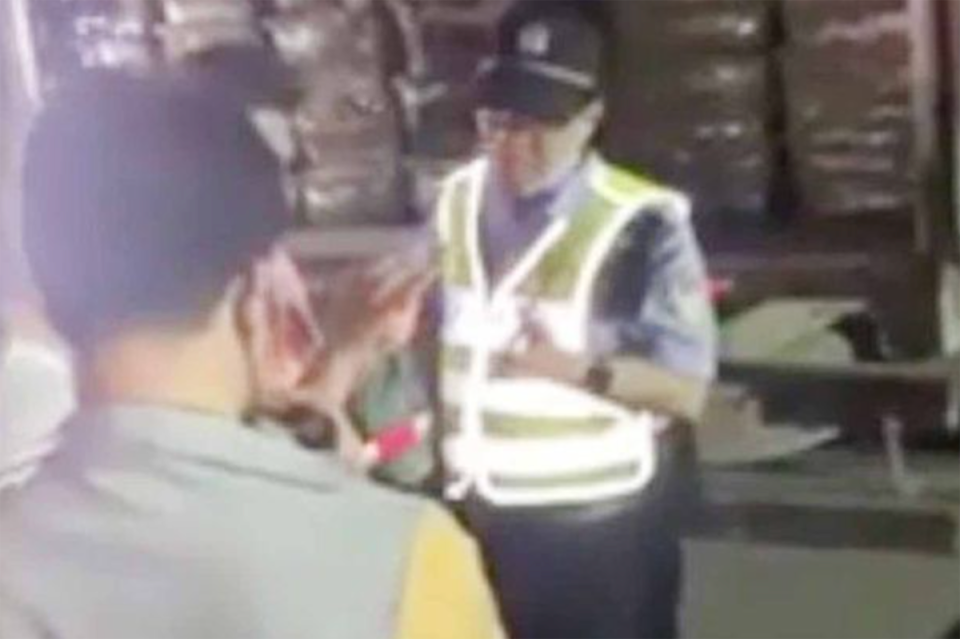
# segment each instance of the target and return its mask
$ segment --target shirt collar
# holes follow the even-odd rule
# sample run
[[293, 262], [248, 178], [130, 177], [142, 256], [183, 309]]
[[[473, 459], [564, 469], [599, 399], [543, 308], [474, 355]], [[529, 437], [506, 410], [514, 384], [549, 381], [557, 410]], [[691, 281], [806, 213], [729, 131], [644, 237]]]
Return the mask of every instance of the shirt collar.
[[331, 488], [349, 478], [352, 472], [331, 454], [307, 450], [299, 446], [288, 432], [278, 425], [266, 423], [251, 427], [229, 416], [158, 405], [117, 404], [79, 410], [65, 423], [63, 457], [84, 466], [109, 463], [127, 466], [139, 465], [147, 459], [174, 459], [221, 469], [228, 473], [259, 476], [268, 480]]
[[547, 187], [532, 195], [519, 198], [514, 198], [508, 195], [495, 169], [491, 166], [489, 171], [490, 177], [488, 181], [488, 202], [501, 209], [521, 210], [533, 214], [543, 215], [551, 219], [572, 213], [571, 207], [561, 205], [565, 202], [569, 203], [572, 194], [580, 191], [580, 187], [585, 179], [590, 160], [588, 156], [555, 180]]

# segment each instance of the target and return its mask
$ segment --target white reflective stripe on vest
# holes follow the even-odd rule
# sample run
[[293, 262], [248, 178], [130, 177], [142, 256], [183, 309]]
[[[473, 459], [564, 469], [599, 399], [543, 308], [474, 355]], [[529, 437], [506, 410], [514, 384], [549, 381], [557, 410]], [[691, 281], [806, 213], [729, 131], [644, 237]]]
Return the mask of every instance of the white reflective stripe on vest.
[[[561, 445], [545, 445], [541, 443], [501, 445], [487, 440], [471, 442], [459, 437], [451, 438], [443, 444], [447, 462], [462, 460], [456, 466], [461, 473], [446, 496], [455, 499], [461, 499], [471, 487], [492, 503], [504, 506], [520, 506], [587, 503], [634, 493], [643, 489], [653, 477], [657, 466], [657, 456], [654, 437], [637, 436], [644, 429], [633, 428], [628, 439], [626, 428], [611, 439], [615, 446], [601, 444], [589, 439], [572, 440]], [[594, 480], [587, 484], [546, 485], [524, 488], [513, 485], [503, 486], [497, 479], [517, 480], [551, 478], [569, 473], [587, 473], [597, 470], [604, 470], [621, 463], [631, 466], [629, 474], [612, 479]], [[619, 457], [609, 454], [614, 448], [620, 452]], [[588, 454], [591, 464], [581, 462]]]
[[[660, 421], [649, 413], [639, 414], [581, 390], [542, 379], [491, 379], [492, 358], [519, 349], [524, 323], [535, 320], [559, 348], [576, 353], [585, 352], [594, 283], [615, 241], [637, 212], [650, 205], [671, 208], [671, 214], [684, 215], [685, 198], [667, 190], [632, 182], [616, 187], [617, 176], [596, 158], [588, 164], [590, 193], [585, 197], [593, 212], [577, 227], [568, 216], [555, 219], [491, 292], [488, 288], [479, 242], [479, 215], [487, 167], [481, 160], [455, 173], [446, 185], [438, 214], [443, 249], [461, 251], [455, 264], [469, 264], [466, 281], [446, 282], [443, 345], [470, 352], [470, 358], [447, 359], [442, 377], [443, 402], [459, 410], [459, 429], [447, 436], [444, 447], [448, 465], [462, 480], [460, 490], [472, 486], [483, 497], [499, 505], [530, 505], [585, 502], [641, 491], [656, 469], [656, 435]], [[520, 290], [550, 252], [564, 240], [572, 227], [585, 232], [574, 277], [564, 299], [532, 299]], [[466, 221], [455, 219], [453, 215], [466, 215]], [[571, 238], [575, 252], [579, 240]]]
[[597, 435], [530, 440], [501, 440], [490, 437], [484, 439], [481, 450], [486, 462], [486, 469], [492, 474], [500, 474], [518, 477], [541, 477], [553, 474], [585, 473], [597, 471], [607, 467], [633, 462], [641, 462], [650, 458], [640, 453], [653, 445], [654, 424], [651, 416], [639, 416], [618, 423], [605, 432]]
[[[545, 419], [560, 418], [592, 418], [603, 417], [618, 421], [635, 419], [637, 415], [580, 389], [539, 378], [498, 378], [485, 381], [483, 395], [480, 400], [482, 411], [528, 418], [541, 417]], [[463, 385], [468, 381], [462, 376], [451, 374], [449, 382], [451, 394], [444, 396], [444, 402], [463, 405], [462, 398], [456, 396], [468, 390]], [[455, 388], [459, 380], [461, 388]]]
[[483, 298], [471, 291], [449, 288], [444, 295], [444, 312], [449, 321], [445, 321], [441, 331], [442, 339], [448, 344], [466, 345], [475, 348], [482, 339], [494, 349], [497, 344], [509, 344], [515, 348], [524, 346], [522, 338], [524, 323], [533, 322], [545, 329], [555, 341], [556, 347], [572, 352], [582, 352], [586, 346], [587, 331], [577, 308], [569, 302], [559, 302], [543, 300], [531, 300], [525, 297], [511, 296], [495, 306], [487, 304]]
[[610, 481], [591, 481], [588, 485], [552, 486], [525, 488], [512, 486], [505, 488], [499, 486], [487, 476], [479, 475], [468, 485], [457, 486], [457, 492], [447, 492], [448, 498], [461, 499], [469, 490], [470, 485], [475, 486], [476, 492], [492, 503], [502, 507], [510, 507], [568, 505], [596, 502], [621, 497], [642, 491], [654, 476], [654, 464], [638, 467], [637, 472], [622, 480]]
[[[523, 445], [516, 445], [500, 451], [497, 444], [485, 440], [480, 452], [485, 468], [476, 477], [477, 492], [493, 503], [504, 506], [547, 505], [586, 503], [623, 496], [641, 491], [653, 479], [657, 465], [656, 441], [647, 425], [627, 422], [618, 426], [616, 433], [605, 441], [565, 441], [566, 446], [539, 443], [525, 451]], [[620, 462], [631, 465], [630, 472], [620, 477], [567, 485], [540, 485], [529, 489], [513, 485], [505, 486], [496, 480], [497, 474], [514, 479], [547, 475], [561, 475], [567, 470], [583, 473], [610, 467]], [[614, 448], [619, 450], [620, 456], [610, 455]], [[580, 462], [573, 468], [569, 465], [574, 459]], [[566, 464], [552, 463], [561, 459], [566, 460]], [[521, 468], [530, 468], [525, 472], [516, 472]]]

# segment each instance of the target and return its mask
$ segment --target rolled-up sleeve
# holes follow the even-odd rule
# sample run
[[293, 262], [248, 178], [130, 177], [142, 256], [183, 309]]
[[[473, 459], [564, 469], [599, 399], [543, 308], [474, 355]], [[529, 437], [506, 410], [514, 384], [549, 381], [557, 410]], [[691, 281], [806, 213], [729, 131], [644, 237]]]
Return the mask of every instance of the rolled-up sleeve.
[[606, 350], [635, 353], [671, 371], [711, 380], [717, 372], [717, 333], [715, 316], [709, 294], [709, 284], [703, 256], [692, 228], [687, 220], [676, 220], [650, 213], [640, 215], [624, 236], [622, 248], [613, 257], [601, 325], [610, 345]]

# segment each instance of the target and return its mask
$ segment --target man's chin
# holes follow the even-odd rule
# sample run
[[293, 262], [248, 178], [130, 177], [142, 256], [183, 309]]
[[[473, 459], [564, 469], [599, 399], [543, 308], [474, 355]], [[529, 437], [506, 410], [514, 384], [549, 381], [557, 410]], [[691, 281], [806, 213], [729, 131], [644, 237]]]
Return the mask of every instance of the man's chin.
[[527, 175], [514, 175], [512, 176], [505, 176], [503, 180], [503, 186], [507, 193], [516, 198], [525, 198], [534, 196], [542, 192], [546, 184], [546, 180], [539, 176]]
[[537, 190], [540, 180], [535, 172], [523, 167], [520, 161], [502, 157], [494, 156], [494, 164], [501, 186], [508, 195], [515, 197], [525, 197]]

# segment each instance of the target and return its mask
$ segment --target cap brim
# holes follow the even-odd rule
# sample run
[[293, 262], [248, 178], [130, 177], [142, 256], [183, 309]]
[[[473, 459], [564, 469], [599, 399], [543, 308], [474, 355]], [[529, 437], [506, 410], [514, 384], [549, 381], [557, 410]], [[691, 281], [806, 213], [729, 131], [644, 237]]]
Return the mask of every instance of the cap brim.
[[513, 61], [500, 59], [480, 76], [479, 97], [480, 104], [485, 107], [520, 114], [535, 119], [550, 122], [562, 122], [569, 119], [585, 107], [595, 97], [593, 92], [570, 86], [540, 74]]

